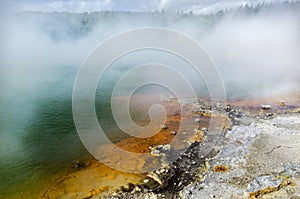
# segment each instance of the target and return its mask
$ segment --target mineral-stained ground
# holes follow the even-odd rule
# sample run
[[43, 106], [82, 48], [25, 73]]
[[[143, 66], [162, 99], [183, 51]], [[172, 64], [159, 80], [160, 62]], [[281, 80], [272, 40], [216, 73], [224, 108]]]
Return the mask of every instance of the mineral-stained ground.
[[[267, 100], [243, 101], [238, 101], [212, 105], [208, 102], [200, 101], [187, 104], [184, 108], [188, 113], [181, 116], [191, 119], [187, 126], [198, 124], [196, 129], [186, 132], [176, 131], [180, 116], [176, 109], [171, 107], [173, 102], [166, 102], [171, 112], [165, 125], [159, 133], [151, 138], [143, 140], [139, 138], [131, 138], [116, 144], [121, 148], [139, 153], [140, 151], [147, 152], [151, 158], [155, 158], [157, 168], [153, 171], [134, 174], [120, 172], [100, 164], [95, 160], [75, 163], [75, 171], [70, 173], [65, 179], [59, 181], [57, 186], [51, 185], [52, 189], [45, 192], [41, 198], [80, 198], [135, 199], [177, 198], [190, 199], [222, 198], [227, 199], [257, 198], [300, 199], [300, 105], [300, 98], [298, 97], [293, 101], [268, 100], [268, 104], [261, 104]], [[119, 157], [115, 154], [119, 161], [124, 161], [121, 165], [138, 169], [147, 165], [145, 160], [126, 165], [126, 158]], [[215, 118], [215, 124], [208, 123], [208, 118]], [[174, 138], [175, 145], [168, 144]], [[109, 150], [109, 147], [105, 147], [101, 150]], [[215, 129], [219, 130], [216, 134]]]
[[[214, 139], [206, 140], [205, 129], [201, 129], [204, 135], [204, 141], [191, 143], [187, 150], [180, 153], [179, 158], [174, 162], [169, 164], [167, 168], [162, 168], [148, 174], [149, 180], [130, 188], [125, 188], [121, 191], [113, 194], [107, 198], [115, 199], [120, 198], [182, 198], [186, 199], [213, 198], [222, 198], [226, 199], [231, 198], [265, 198], [285, 198], [300, 199], [300, 110], [298, 106], [287, 106], [283, 103], [274, 106], [262, 105], [250, 105], [246, 107], [230, 105], [223, 105], [213, 106], [203, 103], [194, 104], [194, 113], [209, 111], [212, 114], [224, 114], [231, 120], [231, 124], [228, 128], [224, 128], [222, 133]], [[205, 156], [201, 155], [203, 148], [202, 144], [206, 142], [212, 142], [216, 142], [210, 151]], [[166, 158], [172, 155], [172, 149], [168, 150], [163, 150], [164, 146], [160, 146], [155, 152], [164, 154]], [[154, 180], [157, 182], [157, 186], [152, 187], [146, 185]]]

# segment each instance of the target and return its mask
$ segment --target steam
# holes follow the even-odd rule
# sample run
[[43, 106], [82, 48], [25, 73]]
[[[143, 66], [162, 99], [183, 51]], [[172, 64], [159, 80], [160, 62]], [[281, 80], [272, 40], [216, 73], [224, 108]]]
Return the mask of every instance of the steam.
[[[202, 16], [171, 13], [133, 13], [107, 12], [78, 14], [60, 13], [23, 13], [12, 16], [2, 24], [1, 43], [1, 82], [8, 86], [0, 89], [10, 91], [14, 89], [26, 90], [32, 92], [44, 82], [57, 80], [57, 71], [69, 68], [77, 69], [91, 50], [99, 43], [114, 34], [135, 28], [153, 26], [170, 28], [186, 34], [193, 38], [206, 48], [208, 53], [219, 67], [229, 96], [243, 97], [245, 93], [240, 96], [236, 88], [245, 91], [247, 96], [255, 96], [276, 95], [284, 93], [295, 92], [299, 83], [300, 69], [300, 23], [299, 4], [289, 5], [266, 6], [257, 11], [252, 10], [248, 14], [246, 9], [230, 12], [226, 14], [221, 14]], [[198, 80], [191, 74], [190, 78], [196, 85]], [[127, 60], [127, 65], [132, 62]]]
[[224, 17], [212, 30], [208, 36], [203, 39], [203, 42], [222, 72], [225, 83], [230, 92], [230, 85], [235, 85], [235, 87], [242, 87], [248, 91], [250, 95], [261, 96], [276, 95], [285, 94], [296, 91], [300, 82], [300, 22], [300, 17], [299, 12], [289, 12], [286, 10], [277, 10], [272, 12], [268, 11], [249, 16], [245, 15], [233, 16]]

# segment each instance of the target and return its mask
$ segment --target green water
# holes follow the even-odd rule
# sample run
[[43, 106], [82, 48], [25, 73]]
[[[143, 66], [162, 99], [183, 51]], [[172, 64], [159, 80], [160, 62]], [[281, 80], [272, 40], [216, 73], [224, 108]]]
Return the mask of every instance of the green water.
[[[0, 198], [37, 198], [47, 188], [51, 186], [50, 182], [65, 171], [70, 169], [74, 161], [86, 158], [91, 156], [81, 142], [75, 128], [72, 112], [72, 91], [74, 82], [78, 68], [74, 67], [61, 67], [52, 69], [46, 73], [41, 73], [35, 74], [44, 77], [36, 83], [36, 87], [25, 85], [21, 85], [13, 86], [8, 84], [0, 88], [7, 94], [1, 96], [0, 108]], [[114, 77], [110, 76], [104, 79], [106, 87], [100, 91], [96, 93], [96, 107], [98, 118], [104, 131], [110, 133], [106, 135], [114, 142], [117, 142], [129, 136], [122, 132], [116, 126], [113, 120], [109, 103], [114, 80], [118, 78], [118, 74]]]
[[66, 67], [63, 71], [62, 69], [51, 71], [59, 78], [38, 82], [39, 86], [35, 89], [27, 87], [28, 91], [23, 87], [19, 90], [14, 86], [6, 85], [6, 89], [15, 89], [16, 93], [11, 92], [1, 98], [0, 137], [0, 198], [13, 198], [24, 195], [29, 191], [36, 191], [45, 183], [55, 175], [70, 167], [73, 161], [89, 156], [78, 137], [73, 121], [71, 103], [72, 89], [73, 83], [76, 73], [76, 68]]
[[[81, 142], [76, 131], [72, 114], [72, 91], [78, 67], [64, 66], [31, 70], [23, 73], [17, 71], [7, 72], [6, 76], [0, 76], [4, 83], [0, 87], [1, 96], [0, 97], [0, 198], [20, 198], [22, 195], [25, 198], [37, 198], [43, 190], [49, 186], [52, 179], [70, 168], [73, 162], [87, 157], [91, 157]], [[104, 132], [109, 132], [108, 136], [113, 142], [117, 142], [129, 136], [117, 129], [112, 117], [110, 106], [111, 93], [115, 83], [130, 67], [121, 67], [116, 63], [119, 68], [115, 70], [108, 71], [106, 75], [101, 80], [104, 86], [99, 86], [96, 95], [95, 107], [99, 121]], [[153, 61], [153, 55], [147, 58], [139, 60], [138, 63], [144, 61], [149, 62]], [[170, 92], [165, 94], [170, 97]], [[153, 95], [154, 90], [150, 89]], [[136, 63], [133, 66], [140, 64]]]

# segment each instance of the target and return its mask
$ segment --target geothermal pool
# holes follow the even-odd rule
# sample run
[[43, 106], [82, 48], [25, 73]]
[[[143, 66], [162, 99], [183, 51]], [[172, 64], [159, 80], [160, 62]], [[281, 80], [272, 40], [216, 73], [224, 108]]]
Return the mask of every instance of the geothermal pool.
[[[193, 38], [205, 48], [218, 67], [222, 76], [228, 99], [240, 106], [248, 106], [253, 103], [252, 109], [266, 102], [278, 103], [282, 97], [289, 103], [289, 96], [299, 95], [299, 59], [300, 46], [299, 29], [299, 3], [279, 3], [270, 5], [259, 4], [252, 8], [247, 7], [214, 13], [210, 15], [174, 12], [129, 12], [107, 11], [90, 13], [22, 12], [0, 21], [3, 28], [1, 35], [0, 76], [0, 198], [37, 198], [46, 193], [54, 197], [60, 197], [67, 193], [74, 193], [86, 194], [94, 182], [99, 182], [96, 186], [100, 187], [109, 182], [117, 187], [127, 182], [137, 183], [144, 179], [143, 175], [122, 173], [95, 162], [81, 142], [75, 128], [72, 112], [72, 91], [77, 72], [84, 59], [95, 46], [112, 35], [128, 30], [145, 27], [161, 27], [177, 30]], [[113, 142], [134, 150], [134, 145], [130, 145], [126, 141], [129, 137], [114, 124], [110, 108], [111, 92], [115, 82], [130, 68], [143, 63], [157, 62], [172, 66], [191, 81], [199, 97], [206, 98], [208, 93], [205, 83], [184, 61], [167, 53], [146, 51], [134, 53], [114, 64], [100, 83], [96, 95], [95, 105], [98, 118]], [[151, 102], [152, 98], [169, 101], [171, 93], [161, 88], [145, 88], [136, 92]], [[146, 111], [149, 105], [137, 102], [133, 107], [132, 114], [137, 123], [143, 124], [148, 122]], [[156, 141], [166, 143], [173, 137], [169, 133], [165, 140], [159, 135]], [[81, 161], [86, 162], [87, 169], [80, 170]], [[141, 74], [140, 78], [147, 77], [161, 74]], [[148, 150], [146, 144], [137, 150]], [[57, 190], [59, 195], [52, 195]], [[255, 100], [262, 97], [265, 100]], [[86, 187], [80, 187], [81, 182]], [[162, 78], [173, 78], [166, 76]], [[99, 179], [103, 180], [101, 185]]]

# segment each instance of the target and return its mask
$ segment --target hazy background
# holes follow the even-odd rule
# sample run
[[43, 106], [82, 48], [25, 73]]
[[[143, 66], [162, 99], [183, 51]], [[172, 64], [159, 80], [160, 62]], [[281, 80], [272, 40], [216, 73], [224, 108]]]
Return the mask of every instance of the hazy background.
[[[158, 5], [151, 1], [159, 9], [167, 9], [162, 12], [138, 12], [134, 13], [115, 11], [105, 11], [93, 13], [80, 13], [76, 14], [64, 13], [24, 12], [16, 14], [6, 14], [6, 18], [2, 21], [1, 42], [1, 80], [15, 89], [21, 89], [28, 88], [28, 92], [34, 92], [34, 87], [41, 87], [37, 82], [58, 77], [50, 71], [56, 67], [78, 67], [91, 50], [100, 42], [117, 33], [135, 28], [146, 27], [161, 27], [170, 28], [186, 34], [196, 40], [205, 48], [220, 70], [225, 83], [228, 95], [238, 97], [238, 93], [232, 93], [231, 89], [236, 87], [247, 96], [252, 96], [274, 94], [290, 92], [296, 89], [299, 79], [300, 25], [299, 3], [280, 3], [280, 1], [269, 2], [259, 1], [245, 1], [241, 4], [229, 1], [215, 1], [215, 3], [205, 1], [195, 8], [194, 1], [188, 1], [184, 3], [180, 1], [161, 1]], [[77, 11], [95, 6], [94, 9], [106, 5], [111, 9], [117, 9], [115, 1], [104, 1], [98, 4], [88, 1], [84, 5], [84, 1], [47, 1], [43, 2], [33, 1], [28, 3], [14, 2], [9, 6], [16, 9], [48, 10], [52, 8], [60, 11], [62, 8]], [[200, 5], [206, 8], [216, 8], [211, 15], [198, 14]], [[136, 10], [144, 10], [138, 5], [132, 4]], [[148, 10], [156, 9], [148, 4]], [[184, 10], [178, 11], [173, 11], [180, 8]], [[187, 12], [192, 9], [194, 14]], [[230, 4], [231, 11], [227, 11]], [[237, 5], [243, 6], [237, 9]]]

